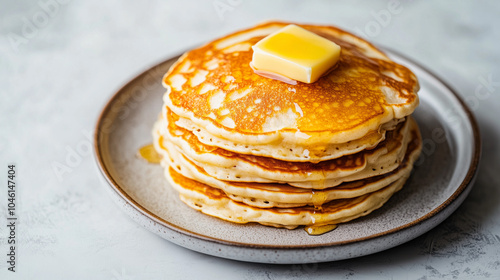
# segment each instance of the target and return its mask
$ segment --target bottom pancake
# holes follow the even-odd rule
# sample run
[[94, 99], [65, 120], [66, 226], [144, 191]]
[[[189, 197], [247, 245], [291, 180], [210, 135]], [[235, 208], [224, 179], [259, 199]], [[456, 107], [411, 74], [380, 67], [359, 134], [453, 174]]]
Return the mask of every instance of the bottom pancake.
[[189, 206], [205, 214], [236, 223], [245, 223], [254, 222], [270, 226], [292, 229], [302, 225], [308, 226], [315, 225], [337, 224], [346, 222], [366, 215], [379, 208], [396, 192], [401, 189], [407, 178], [405, 177], [401, 178], [384, 188], [380, 190], [354, 198], [334, 200], [322, 205], [321, 209], [309, 206], [290, 208], [260, 208], [251, 206], [231, 199], [222, 191], [191, 179], [184, 177], [171, 168], [169, 168], [169, 180], [172, 186], [179, 192], [181, 200]]

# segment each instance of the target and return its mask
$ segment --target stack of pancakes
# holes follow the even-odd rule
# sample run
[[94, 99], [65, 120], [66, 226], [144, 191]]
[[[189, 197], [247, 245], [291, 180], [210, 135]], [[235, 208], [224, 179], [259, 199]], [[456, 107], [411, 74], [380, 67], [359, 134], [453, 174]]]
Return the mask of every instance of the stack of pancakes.
[[166, 89], [163, 111], [153, 130], [155, 148], [163, 157], [166, 177], [187, 205], [206, 214], [237, 223], [255, 222], [276, 227], [294, 228], [301, 225], [328, 225], [342, 223], [368, 214], [381, 206], [404, 185], [420, 152], [421, 144], [419, 129], [410, 115], [418, 105], [418, 80], [410, 70], [394, 62], [371, 44], [351, 34], [334, 27], [306, 25], [301, 26], [340, 45], [342, 52], [337, 67], [312, 84], [300, 83], [293, 85], [256, 75], [249, 65], [252, 59], [252, 46], [267, 35], [287, 25], [281, 22], [270, 22], [232, 34], [184, 54], [170, 69], [163, 80]]

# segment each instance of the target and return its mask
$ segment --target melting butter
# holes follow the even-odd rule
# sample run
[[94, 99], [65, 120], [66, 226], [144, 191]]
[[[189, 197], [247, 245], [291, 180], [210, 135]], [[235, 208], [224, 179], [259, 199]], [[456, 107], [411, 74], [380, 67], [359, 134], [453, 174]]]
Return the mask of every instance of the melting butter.
[[295, 25], [289, 25], [269, 35], [251, 47], [254, 51], [251, 65], [257, 70], [268, 71], [288, 78], [306, 83], [312, 83], [319, 79], [324, 73], [333, 68], [339, 59], [341, 50], [340, 46], [331, 41], [305, 29]]

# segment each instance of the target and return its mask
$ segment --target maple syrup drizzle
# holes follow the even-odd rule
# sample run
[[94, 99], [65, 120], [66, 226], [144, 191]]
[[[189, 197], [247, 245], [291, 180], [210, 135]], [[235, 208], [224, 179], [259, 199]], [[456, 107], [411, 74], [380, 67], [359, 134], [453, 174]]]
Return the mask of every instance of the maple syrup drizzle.
[[320, 191], [312, 190], [312, 202], [314, 206], [315, 211], [321, 211], [322, 209], [322, 205], [324, 204], [328, 197], [326, 193], [324, 191]]
[[[321, 189], [325, 188], [325, 180], [320, 180], [316, 182], [315, 186], [320, 188], [319, 190], [311, 189], [311, 196], [312, 203], [314, 207], [314, 210], [312, 218], [312, 224], [303, 229], [310, 235], [314, 235], [314, 236], [323, 234], [333, 230], [338, 226], [335, 224], [325, 224], [326, 221], [322, 217], [320, 213], [324, 211], [322, 205], [326, 202], [328, 198], [328, 193]], [[319, 215], [315, 215], [318, 213]]]
[[142, 147], [138, 150], [138, 156], [143, 159], [150, 163], [152, 163], [157, 164], [161, 162], [162, 158], [160, 154], [159, 155], [155, 149], [153, 144], [149, 144]]

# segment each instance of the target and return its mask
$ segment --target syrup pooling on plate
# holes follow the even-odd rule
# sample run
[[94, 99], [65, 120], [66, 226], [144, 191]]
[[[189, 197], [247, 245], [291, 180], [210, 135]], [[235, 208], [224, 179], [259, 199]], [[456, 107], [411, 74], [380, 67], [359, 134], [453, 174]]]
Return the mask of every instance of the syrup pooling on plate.
[[321, 235], [331, 231], [337, 228], [337, 225], [333, 224], [329, 225], [316, 225], [308, 226], [304, 227], [304, 229], [309, 235], [313, 235], [313, 236], [317, 235]]
[[151, 163], [157, 164], [161, 162], [162, 158], [159, 153], [155, 149], [153, 144], [149, 144], [142, 146], [138, 151], [138, 156], [148, 162]]

